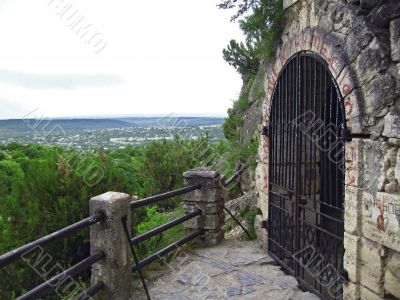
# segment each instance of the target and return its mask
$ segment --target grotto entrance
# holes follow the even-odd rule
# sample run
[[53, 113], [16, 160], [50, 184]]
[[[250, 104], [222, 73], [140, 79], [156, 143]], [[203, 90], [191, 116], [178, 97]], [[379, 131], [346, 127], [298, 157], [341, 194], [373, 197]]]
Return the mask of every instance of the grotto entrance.
[[346, 130], [344, 104], [339, 88], [325, 61], [315, 54], [308, 52], [299, 52], [290, 58], [284, 66], [277, 80], [272, 98], [268, 128], [269, 144], [269, 177], [268, 250], [271, 256], [289, 273], [295, 276], [303, 287], [315, 293], [324, 299], [342, 299], [343, 241], [344, 230], [343, 213], [345, 164], [344, 159], [344, 137]]

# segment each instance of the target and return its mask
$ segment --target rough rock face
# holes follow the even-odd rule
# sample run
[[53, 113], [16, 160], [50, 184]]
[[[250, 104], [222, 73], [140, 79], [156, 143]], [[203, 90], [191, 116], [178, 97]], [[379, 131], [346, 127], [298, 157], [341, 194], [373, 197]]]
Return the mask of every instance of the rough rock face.
[[264, 86], [266, 73], [267, 73], [270, 67], [267, 62], [263, 61], [260, 66], [259, 70], [251, 88], [248, 92], [248, 100], [250, 107], [245, 115], [245, 119], [242, 127], [241, 134], [241, 142], [247, 142], [257, 134], [262, 120], [262, 101], [265, 96], [265, 90]]
[[[225, 205], [231, 212], [235, 214], [239, 213], [240, 209], [247, 205], [251, 206], [251, 207], [256, 205], [256, 195], [254, 190], [253, 190], [240, 197], [239, 198], [228, 201]], [[229, 216], [226, 217], [229, 218]]]
[[392, 59], [395, 61], [400, 61], [400, 19], [394, 19], [390, 24], [390, 33], [391, 51]]
[[391, 293], [394, 297], [400, 298], [400, 290], [398, 284], [400, 280], [400, 254], [395, 252], [393, 252], [389, 255], [388, 260], [388, 267], [385, 272], [385, 276], [384, 280], [385, 284], [385, 289]]
[[[262, 101], [265, 95], [264, 86], [265, 79], [265, 75], [269, 67], [269, 66], [266, 62], [262, 62], [258, 73], [251, 88], [248, 92], [248, 101], [250, 106], [245, 115], [243, 125], [242, 124], [240, 139], [241, 143], [249, 143], [252, 139], [257, 138], [259, 133], [262, 129]], [[246, 193], [254, 189], [255, 185], [255, 173], [252, 168], [248, 168], [241, 174], [240, 183], [242, 191]]]
[[255, 170], [251, 169], [252, 168], [248, 168], [244, 170], [240, 177], [240, 182], [241, 190], [245, 193], [247, 193], [253, 191], [255, 187]]
[[268, 237], [267, 230], [267, 229], [262, 226], [263, 224], [264, 218], [263, 220], [263, 215], [257, 215], [254, 222], [254, 226], [257, 238], [257, 240], [261, 246], [266, 252], [268, 247], [267, 242]]
[[[391, 296], [400, 297], [400, 283], [397, 260], [400, 252], [400, 196], [400, 0], [284, 0], [286, 18], [277, 55], [270, 65], [262, 64], [259, 74], [264, 73], [264, 87], [266, 94], [262, 101], [262, 122], [267, 125], [271, 106], [270, 101], [279, 75], [286, 61], [294, 54], [301, 51], [312, 51], [325, 61], [337, 84], [343, 99], [346, 121], [350, 134], [357, 134], [359, 138], [354, 138], [346, 143], [344, 218], [346, 255], [344, 259], [346, 268], [350, 275], [350, 283], [346, 285], [344, 299], [380, 299]], [[268, 218], [269, 178], [269, 144], [268, 137], [260, 136], [258, 163], [255, 174], [258, 198], [257, 205], [262, 211], [262, 215], [256, 217], [256, 230], [259, 240], [266, 244], [266, 232], [260, 225], [262, 221]], [[248, 122], [242, 132], [244, 140], [248, 138], [259, 116], [250, 117], [257, 112], [252, 105], [246, 117]], [[253, 89], [252, 97], [256, 94]]]
[[253, 102], [245, 115], [244, 124], [243, 122], [241, 133], [241, 141], [244, 143], [248, 142], [251, 138], [253, 138], [255, 133], [256, 133], [262, 119], [261, 104], [261, 100], [256, 100], [258, 101]]
[[400, 136], [400, 107], [393, 107], [392, 111], [389, 112], [385, 117], [383, 135], [392, 138], [399, 138]]

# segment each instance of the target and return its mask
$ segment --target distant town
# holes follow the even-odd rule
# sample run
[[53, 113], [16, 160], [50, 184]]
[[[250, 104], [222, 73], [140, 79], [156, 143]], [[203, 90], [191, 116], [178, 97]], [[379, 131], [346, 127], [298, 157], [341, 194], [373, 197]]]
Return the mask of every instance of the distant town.
[[169, 117], [165, 118], [147, 117], [132, 118], [118, 119], [58, 119], [46, 120], [29, 119], [9, 120], [0, 120], [0, 144], [6, 144], [14, 142], [25, 144], [29, 144], [56, 145], [67, 148], [73, 148], [79, 150], [93, 150], [94, 148], [101, 147], [105, 150], [123, 148], [129, 146], [145, 145], [153, 141], [165, 139], [172, 140], [174, 135], [178, 135], [184, 139], [196, 139], [207, 134], [210, 142], [217, 142], [224, 139], [222, 127], [223, 118], [193, 117]]

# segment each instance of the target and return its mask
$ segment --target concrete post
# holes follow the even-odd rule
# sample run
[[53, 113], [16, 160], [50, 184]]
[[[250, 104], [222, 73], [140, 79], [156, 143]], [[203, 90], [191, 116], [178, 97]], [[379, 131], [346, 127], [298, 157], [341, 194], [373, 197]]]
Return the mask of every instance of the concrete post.
[[223, 210], [222, 188], [220, 184], [220, 180], [221, 178], [219, 173], [206, 168], [197, 168], [186, 172], [183, 174], [186, 186], [200, 183], [202, 185], [202, 189], [193, 191], [184, 195], [184, 201], [185, 213], [193, 212], [196, 209], [201, 209], [203, 214], [185, 223], [185, 228], [192, 231], [199, 229], [205, 229], [204, 245], [215, 245], [223, 239], [224, 235], [222, 228], [225, 216]]
[[98, 295], [100, 299], [117, 299], [126, 300], [132, 298], [132, 280], [133, 282], [130, 247], [121, 221], [122, 216], [127, 216], [127, 222], [130, 229], [131, 223], [131, 211], [130, 207], [131, 197], [126, 194], [113, 192], [109, 192], [92, 198], [89, 203], [91, 215], [101, 212], [106, 215], [106, 219], [103, 221], [90, 227], [90, 232], [91, 254], [99, 251], [103, 251], [107, 257], [92, 266], [92, 275], [91, 280], [92, 286], [101, 281], [106, 285]]

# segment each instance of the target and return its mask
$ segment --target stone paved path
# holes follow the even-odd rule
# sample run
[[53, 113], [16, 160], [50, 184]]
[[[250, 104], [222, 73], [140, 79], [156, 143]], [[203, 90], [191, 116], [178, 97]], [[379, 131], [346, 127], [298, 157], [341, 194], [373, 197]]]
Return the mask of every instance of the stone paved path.
[[[220, 245], [209, 248], [194, 249], [189, 253], [181, 252], [169, 266], [169, 273], [167, 270], [156, 280], [149, 283], [150, 294], [153, 300], [181, 300], [226, 299], [240, 299], [307, 300], [318, 300], [318, 297], [310, 293], [299, 290], [297, 281], [293, 277], [285, 275], [271, 258], [260, 248], [256, 242], [248, 241], [239, 241], [225, 240]], [[135, 295], [135, 299], [147, 299], [142, 295]]]

